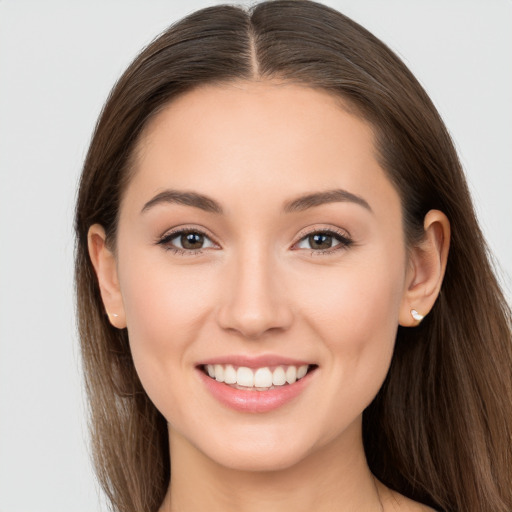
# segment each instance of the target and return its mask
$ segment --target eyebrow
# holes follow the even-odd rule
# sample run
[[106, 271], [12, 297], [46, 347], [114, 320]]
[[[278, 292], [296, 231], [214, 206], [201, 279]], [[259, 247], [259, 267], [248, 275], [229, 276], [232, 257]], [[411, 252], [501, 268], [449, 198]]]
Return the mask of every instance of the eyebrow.
[[[285, 213], [301, 212], [313, 207], [335, 202], [350, 202], [359, 205], [371, 212], [373, 212], [368, 202], [361, 197], [342, 189], [336, 189], [332, 190], [324, 191], [304, 195], [285, 203], [284, 210]], [[161, 192], [146, 203], [140, 212], [143, 213], [157, 205], [164, 203], [171, 204], [178, 204], [195, 207], [211, 213], [222, 214], [223, 210], [220, 204], [210, 197], [194, 192], [172, 190], [168, 189]]]
[[198, 193], [173, 190], [165, 190], [154, 197], [145, 204], [141, 211], [143, 213], [155, 206], [163, 203], [178, 204], [195, 207], [211, 213], [221, 214], [223, 213], [222, 206], [214, 200], [204, 195]]
[[286, 203], [284, 209], [285, 213], [299, 212], [318, 206], [329, 203], [338, 202], [350, 202], [361, 206], [373, 213], [373, 211], [368, 202], [361, 197], [342, 189], [335, 189], [304, 195], [299, 197]]

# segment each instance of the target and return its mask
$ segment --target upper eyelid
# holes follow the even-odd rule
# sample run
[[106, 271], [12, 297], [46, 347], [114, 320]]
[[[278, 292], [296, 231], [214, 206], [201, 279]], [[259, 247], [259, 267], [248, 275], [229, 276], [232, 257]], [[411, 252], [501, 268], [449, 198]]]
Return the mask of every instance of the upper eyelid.
[[173, 228], [167, 230], [161, 235], [157, 237], [157, 243], [165, 239], [173, 238], [183, 233], [191, 232], [195, 232], [203, 235], [208, 238], [217, 245], [221, 245], [217, 241], [215, 237], [205, 228], [196, 226], [190, 226], [184, 225], [182, 226], [177, 226]]
[[306, 237], [316, 233], [327, 233], [340, 236], [347, 239], [352, 239], [351, 234], [346, 230], [341, 228], [333, 227], [311, 226], [312, 227], [305, 228], [299, 231], [295, 244], [300, 241]]

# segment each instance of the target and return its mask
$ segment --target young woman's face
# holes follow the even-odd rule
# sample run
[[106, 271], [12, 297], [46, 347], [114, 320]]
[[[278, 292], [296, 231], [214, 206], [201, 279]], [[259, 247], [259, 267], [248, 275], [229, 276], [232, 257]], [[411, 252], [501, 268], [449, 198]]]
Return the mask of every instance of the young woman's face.
[[184, 446], [225, 466], [242, 469], [274, 469], [287, 467], [313, 454], [339, 446], [360, 448], [361, 415], [378, 391], [388, 371], [408, 275], [399, 196], [377, 162], [370, 126], [341, 108], [339, 101], [325, 93], [296, 85], [269, 83], [239, 83], [231, 85], [203, 87], [178, 98], [152, 120], [139, 145], [134, 175], [121, 204], [117, 246], [117, 272], [135, 366], [146, 392], [170, 424], [171, 444]]

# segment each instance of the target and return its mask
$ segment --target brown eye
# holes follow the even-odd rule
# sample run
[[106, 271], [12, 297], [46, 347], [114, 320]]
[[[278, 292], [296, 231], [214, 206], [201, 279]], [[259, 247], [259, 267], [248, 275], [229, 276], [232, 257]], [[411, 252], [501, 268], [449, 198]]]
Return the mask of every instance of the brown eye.
[[172, 249], [182, 253], [189, 252], [198, 251], [209, 248], [219, 248], [207, 235], [199, 231], [191, 230], [183, 230], [181, 231], [176, 231], [168, 234], [158, 241], [158, 244], [163, 246], [168, 249]]
[[329, 231], [319, 231], [313, 232], [303, 238], [297, 243], [296, 248], [301, 249], [307, 249], [315, 251], [326, 251], [333, 252], [338, 249], [347, 248], [353, 243], [351, 239], [343, 234], [328, 230]]
[[195, 249], [202, 249], [204, 242], [204, 235], [196, 232], [191, 232], [187, 233], [180, 234], [180, 239], [181, 247], [184, 249], [194, 250]]
[[331, 235], [323, 233], [316, 233], [308, 236], [308, 241], [311, 249], [322, 250], [330, 249], [333, 245], [333, 238]]

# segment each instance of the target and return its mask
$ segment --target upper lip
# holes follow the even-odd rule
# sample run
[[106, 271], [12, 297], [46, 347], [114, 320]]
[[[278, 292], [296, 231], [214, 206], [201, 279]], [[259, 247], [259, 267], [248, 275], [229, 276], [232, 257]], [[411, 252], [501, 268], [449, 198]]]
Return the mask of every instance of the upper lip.
[[199, 366], [221, 364], [230, 364], [239, 367], [258, 368], [283, 365], [286, 366], [301, 366], [315, 364], [311, 361], [301, 360], [284, 356], [268, 354], [268, 355], [253, 356], [241, 355], [230, 355], [214, 357], [203, 360], [197, 365]]

